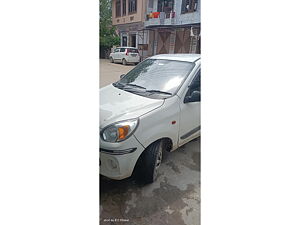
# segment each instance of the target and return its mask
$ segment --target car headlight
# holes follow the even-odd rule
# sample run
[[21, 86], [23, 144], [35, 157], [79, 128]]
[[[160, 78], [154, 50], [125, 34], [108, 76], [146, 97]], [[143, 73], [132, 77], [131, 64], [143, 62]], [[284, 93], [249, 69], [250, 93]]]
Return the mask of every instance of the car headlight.
[[138, 119], [130, 119], [132, 120], [121, 121], [107, 126], [102, 130], [100, 134], [103, 140], [109, 142], [120, 142], [127, 139], [133, 133], [137, 127], [138, 123]]

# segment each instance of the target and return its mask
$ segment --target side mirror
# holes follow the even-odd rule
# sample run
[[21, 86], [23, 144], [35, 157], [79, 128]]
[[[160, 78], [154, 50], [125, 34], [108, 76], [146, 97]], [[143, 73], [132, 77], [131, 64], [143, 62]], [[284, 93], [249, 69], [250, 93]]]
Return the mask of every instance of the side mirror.
[[184, 100], [184, 103], [193, 102], [200, 102], [200, 92], [198, 91], [193, 91], [191, 95], [190, 96], [186, 96]]
[[126, 74], [122, 74], [121, 76], [120, 74], [120, 79], [122, 79], [125, 75]]

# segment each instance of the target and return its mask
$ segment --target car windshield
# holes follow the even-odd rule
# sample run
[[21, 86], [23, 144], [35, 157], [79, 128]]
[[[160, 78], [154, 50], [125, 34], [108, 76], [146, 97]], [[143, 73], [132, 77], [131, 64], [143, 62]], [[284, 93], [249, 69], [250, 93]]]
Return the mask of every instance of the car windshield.
[[124, 90], [148, 97], [153, 98], [166, 98], [171, 96], [175, 94], [182, 83], [188, 75], [193, 68], [195, 64], [191, 62], [177, 61], [173, 60], [157, 59], [148, 59], [137, 65], [133, 70], [132, 70], [122, 77], [120, 81], [114, 83], [114, 86]]

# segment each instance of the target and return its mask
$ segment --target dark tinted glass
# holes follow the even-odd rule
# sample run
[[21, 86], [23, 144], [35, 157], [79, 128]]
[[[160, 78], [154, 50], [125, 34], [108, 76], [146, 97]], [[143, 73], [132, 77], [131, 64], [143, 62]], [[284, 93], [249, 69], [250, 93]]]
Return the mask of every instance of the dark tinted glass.
[[128, 49], [128, 52], [133, 53], [138, 53], [138, 49]]
[[187, 93], [188, 96], [192, 94], [193, 91], [198, 91], [200, 92], [201, 81], [200, 78], [200, 70], [199, 70], [196, 75], [192, 82], [191, 83], [189, 87], [189, 89]]

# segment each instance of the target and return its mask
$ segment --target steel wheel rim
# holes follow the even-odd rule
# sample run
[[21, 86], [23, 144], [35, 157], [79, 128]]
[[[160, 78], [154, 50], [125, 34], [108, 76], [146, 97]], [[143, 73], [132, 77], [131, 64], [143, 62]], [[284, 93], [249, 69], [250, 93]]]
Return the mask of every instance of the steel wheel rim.
[[162, 146], [159, 146], [159, 148], [156, 159], [155, 164], [153, 175], [153, 180], [156, 180], [158, 174], [158, 170], [161, 164], [162, 160]]
[[160, 167], [162, 159], [162, 151], [160, 150], [158, 154], [158, 156], [156, 162], [156, 169], [158, 169]]
[[155, 178], [157, 176], [157, 172], [161, 164], [162, 160], [162, 148], [160, 147], [157, 157], [155, 164], [155, 173], [154, 171]]

